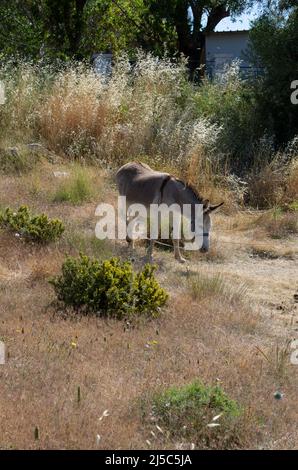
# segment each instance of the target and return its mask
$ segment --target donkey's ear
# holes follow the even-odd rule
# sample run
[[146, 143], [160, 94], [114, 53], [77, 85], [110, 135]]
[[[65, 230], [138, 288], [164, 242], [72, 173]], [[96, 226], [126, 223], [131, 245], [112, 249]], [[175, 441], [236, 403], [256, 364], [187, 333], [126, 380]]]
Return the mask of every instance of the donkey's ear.
[[215, 211], [219, 208], [225, 203], [223, 202], [220, 203], [216, 205], [209, 205], [207, 209], [207, 213], [210, 213]]
[[208, 199], [204, 199], [203, 202], [203, 211], [205, 214], [208, 210], [209, 212], [210, 205], [210, 201]]

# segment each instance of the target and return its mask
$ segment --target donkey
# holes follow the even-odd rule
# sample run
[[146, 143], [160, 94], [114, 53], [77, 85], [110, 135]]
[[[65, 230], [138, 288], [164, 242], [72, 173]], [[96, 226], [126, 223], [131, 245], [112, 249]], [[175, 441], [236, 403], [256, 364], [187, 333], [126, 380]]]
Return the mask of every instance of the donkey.
[[[200, 252], [208, 252], [210, 243], [210, 237], [211, 221], [210, 214], [224, 204], [222, 202], [216, 205], [210, 205], [209, 201], [202, 198], [191, 186], [176, 178], [168, 173], [156, 171], [152, 169], [146, 164], [139, 162], [129, 162], [121, 167], [116, 174], [116, 181], [120, 195], [126, 197], [127, 205], [137, 203], [144, 205], [148, 209], [151, 204], [165, 204], [169, 206], [173, 204], [178, 204], [181, 209], [184, 204], [189, 204], [191, 207], [191, 229], [193, 230], [195, 223], [195, 204], [203, 204], [203, 243]], [[175, 259], [182, 263], [186, 261], [181, 255], [179, 244], [179, 239], [173, 239], [174, 253]], [[149, 262], [152, 262], [152, 253], [154, 240], [150, 240], [148, 251]], [[134, 241], [127, 236], [127, 242], [134, 248]]]

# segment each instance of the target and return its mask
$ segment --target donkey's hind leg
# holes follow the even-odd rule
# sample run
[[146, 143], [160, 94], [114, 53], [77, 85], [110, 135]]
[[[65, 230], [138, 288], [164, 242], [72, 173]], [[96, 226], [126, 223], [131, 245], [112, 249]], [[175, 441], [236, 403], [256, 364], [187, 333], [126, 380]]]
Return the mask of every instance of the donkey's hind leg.
[[[132, 251], [134, 250], [135, 246], [135, 242], [134, 238], [131, 238], [128, 233], [128, 229], [127, 231], [126, 240], [128, 244], [129, 249]], [[127, 222], [127, 227], [130, 222], [131, 225], [131, 223], [128, 219]], [[133, 232], [133, 228], [131, 227], [132, 228], [132, 232]]]
[[175, 259], [179, 261], [181, 263], [185, 263], [186, 261], [186, 259], [182, 257], [180, 250], [179, 243], [179, 241], [181, 237], [181, 221], [179, 222], [175, 228], [175, 230], [173, 225], [174, 221], [172, 219], [171, 221], [171, 228], [172, 238], [174, 249], [174, 253]]
[[154, 240], [152, 239], [150, 239], [149, 244], [147, 251], [148, 262], [151, 264], [153, 260], [152, 257], [154, 242]]
[[182, 257], [179, 246], [179, 239], [173, 239], [174, 251], [174, 255], [176, 260], [177, 260], [181, 263], [185, 263], [186, 261], [186, 259]]

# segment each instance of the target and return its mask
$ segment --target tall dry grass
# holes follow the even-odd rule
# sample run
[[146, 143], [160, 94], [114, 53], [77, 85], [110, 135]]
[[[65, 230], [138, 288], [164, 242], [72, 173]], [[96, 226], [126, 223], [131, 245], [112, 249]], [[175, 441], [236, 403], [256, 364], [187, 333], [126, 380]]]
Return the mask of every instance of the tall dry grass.
[[270, 160], [265, 158], [256, 162], [248, 177], [248, 190], [246, 196], [248, 202], [252, 205], [261, 209], [264, 209], [279, 205], [284, 206], [298, 200], [298, 139], [294, 139], [287, 147], [283, 153], [279, 152]]
[[181, 162], [200, 145], [210, 148], [216, 141], [219, 130], [205, 119], [194, 120], [188, 105], [182, 101], [187, 101], [187, 83], [184, 63], [174, 65], [165, 60], [161, 61], [149, 56], [141, 55], [133, 68], [126, 59], [122, 59], [115, 67], [111, 81], [104, 81], [90, 69], [83, 67], [73, 68], [57, 76], [47, 100], [39, 110], [40, 134], [54, 150], [61, 152], [71, 157], [79, 158], [83, 156], [90, 156], [104, 163], [118, 164], [126, 160], [144, 155], [174, 163]]
[[[293, 335], [286, 323], [291, 316], [282, 311], [283, 322], [280, 326], [273, 305], [270, 317], [264, 311], [264, 300], [280, 305], [290, 292], [287, 280], [294, 278], [293, 261], [285, 267], [285, 260], [266, 269], [267, 261], [253, 260], [254, 267], [246, 253], [236, 246], [237, 262], [226, 253], [227, 245], [218, 242], [226, 257], [220, 266], [206, 266], [203, 259], [191, 261], [190, 272], [173, 263], [172, 254], [161, 252], [157, 254], [159, 282], [170, 292], [168, 309], [159, 319], [141, 322], [135, 325], [97, 318], [68, 316], [53, 303], [54, 297], [47, 280], [60, 272], [62, 261], [67, 254], [77, 256], [79, 251], [103, 260], [113, 255], [130, 256], [122, 243], [104, 243], [94, 237], [94, 201], [80, 205], [52, 202], [53, 190], [66, 180], [54, 177], [53, 170], [66, 170], [75, 176], [77, 165], [43, 162], [28, 174], [0, 177], [0, 204], [18, 207], [20, 200], [37, 210], [62, 219], [66, 225], [65, 237], [55, 245], [43, 247], [23, 243], [17, 238], [0, 232], [0, 270], [1, 316], [0, 335], [6, 346], [7, 362], [0, 370], [2, 381], [0, 412], [3, 422], [0, 447], [5, 449], [68, 448], [112, 449], [141, 448], [159, 449], [188, 448], [193, 442], [199, 448], [219, 448], [236, 447], [226, 440], [221, 417], [215, 445], [213, 428], [207, 427], [207, 416], [202, 421], [205, 440], [195, 433], [195, 439], [168, 436], [168, 430], [162, 425], [165, 434], [160, 433], [150, 415], [142, 416], [140, 401], [150, 410], [154, 394], [170, 387], [182, 387], [198, 379], [207, 385], [219, 384], [231, 398], [239, 402], [244, 411], [240, 421], [233, 431], [233, 441], [239, 448], [297, 448], [297, 381], [296, 366], [290, 363], [286, 340]], [[113, 202], [116, 195], [105, 172], [89, 168], [99, 189], [95, 197]], [[239, 286], [242, 282], [249, 287], [248, 298]], [[277, 391], [284, 393], [283, 399], [277, 401], [273, 395]], [[232, 218], [222, 217], [222, 226], [232, 222]], [[260, 285], [265, 294], [259, 305]], [[231, 232], [229, 241], [234, 244], [236, 233]], [[229, 267], [234, 261], [233, 272], [229, 276]], [[135, 263], [142, 262], [137, 251]], [[221, 271], [224, 282], [215, 274]], [[32, 192], [33, 185], [41, 190]], [[109, 414], [101, 419], [106, 409]], [[276, 274], [272, 280], [271, 269]]]
[[[285, 151], [286, 165], [281, 171], [283, 159], [280, 154], [275, 157], [270, 138], [254, 141], [253, 131], [247, 123], [251, 122], [253, 109], [243, 103], [243, 96], [250, 96], [251, 89], [241, 82], [236, 66], [232, 66], [221, 82], [204, 82], [199, 86], [189, 83], [184, 62], [173, 62], [140, 53], [133, 65], [124, 55], [115, 65], [110, 80], [103, 79], [87, 64], [71, 64], [61, 67], [35, 65], [26, 63], [0, 65], [0, 79], [4, 82], [6, 94], [6, 104], [0, 107], [0, 147], [36, 140], [43, 142], [47, 148], [67, 159], [94, 161], [105, 167], [116, 167], [128, 160], [143, 159], [158, 168], [163, 168], [187, 179], [209, 198], [226, 202], [225, 207], [232, 208], [246, 200], [250, 204], [261, 208], [276, 205], [281, 200], [288, 203], [297, 199], [297, 146]], [[241, 179], [231, 172], [231, 168], [240, 168]]]

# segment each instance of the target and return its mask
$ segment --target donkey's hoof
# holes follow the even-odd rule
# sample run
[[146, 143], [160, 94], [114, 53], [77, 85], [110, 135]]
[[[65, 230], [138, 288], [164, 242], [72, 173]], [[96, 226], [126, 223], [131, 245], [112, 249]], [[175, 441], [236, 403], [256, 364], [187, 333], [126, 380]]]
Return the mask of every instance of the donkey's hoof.
[[182, 264], [186, 263], [186, 259], [182, 257], [180, 258], [176, 258], [176, 260]]

